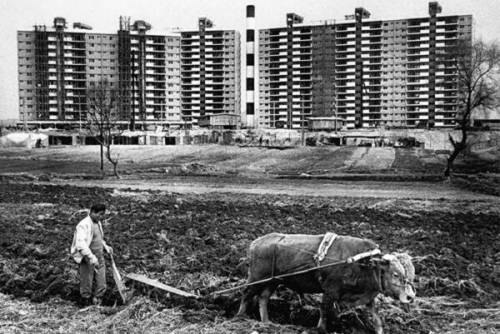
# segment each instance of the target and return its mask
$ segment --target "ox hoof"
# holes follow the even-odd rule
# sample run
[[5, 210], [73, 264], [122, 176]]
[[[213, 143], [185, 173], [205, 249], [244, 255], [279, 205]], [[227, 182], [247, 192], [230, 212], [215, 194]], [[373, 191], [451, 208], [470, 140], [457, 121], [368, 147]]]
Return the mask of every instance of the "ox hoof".
[[242, 320], [250, 318], [245, 314], [241, 314], [240, 313], [236, 314], [233, 318], [233, 319], [238, 320]]

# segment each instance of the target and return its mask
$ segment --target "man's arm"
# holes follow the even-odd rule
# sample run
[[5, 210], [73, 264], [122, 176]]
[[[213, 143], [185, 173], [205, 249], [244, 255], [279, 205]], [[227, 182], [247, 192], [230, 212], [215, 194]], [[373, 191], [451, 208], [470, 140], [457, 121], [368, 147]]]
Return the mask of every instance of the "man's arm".
[[103, 247], [104, 249], [108, 254], [113, 255], [113, 248], [107, 244], [105, 240], [104, 239], [104, 234], [101, 222], [99, 222], [99, 227], [101, 231], [102, 235], [103, 239], [102, 237]]

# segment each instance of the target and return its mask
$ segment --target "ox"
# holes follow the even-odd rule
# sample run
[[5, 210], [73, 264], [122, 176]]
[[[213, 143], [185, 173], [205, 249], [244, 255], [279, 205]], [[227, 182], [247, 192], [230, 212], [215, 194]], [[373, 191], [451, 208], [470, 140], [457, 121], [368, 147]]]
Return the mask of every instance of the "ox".
[[[327, 325], [338, 318], [338, 309], [334, 305], [359, 306], [365, 305], [372, 315], [376, 334], [383, 333], [382, 322], [375, 309], [374, 300], [379, 293], [395, 298], [407, 306], [415, 297], [415, 291], [412, 284], [414, 277], [414, 268], [408, 255], [396, 253], [366, 259], [351, 263], [347, 260], [361, 253], [373, 251], [379, 247], [372, 241], [348, 236], [337, 236], [327, 251], [319, 269], [295, 275], [285, 275], [317, 266], [313, 257], [325, 235], [306, 235], [300, 234], [292, 235], [272, 233], [257, 239], [251, 243], [248, 252], [249, 265], [247, 286], [243, 295], [237, 316], [244, 316], [254, 297], [258, 297], [260, 317], [263, 322], [269, 321], [267, 306], [269, 298], [278, 285], [282, 284], [299, 293], [323, 293], [318, 328], [320, 332], [327, 332]], [[336, 265], [328, 266], [328, 263], [343, 262]], [[268, 279], [280, 275], [286, 277], [275, 279]], [[263, 280], [262, 284], [251, 284]]]

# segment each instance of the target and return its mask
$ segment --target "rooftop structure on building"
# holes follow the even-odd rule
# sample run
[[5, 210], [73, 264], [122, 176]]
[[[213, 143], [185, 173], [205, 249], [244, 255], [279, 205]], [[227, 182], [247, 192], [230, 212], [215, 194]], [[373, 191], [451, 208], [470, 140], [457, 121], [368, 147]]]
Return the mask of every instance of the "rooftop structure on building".
[[454, 70], [438, 60], [437, 56], [460, 39], [472, 40], [472, 15], [437, 16], [442, 10], [437, 2], [430, 2], [429, 7], [429, 16], [395, 20], [371, 20], [369, 11], [364, 8], [356, 8], [353, 15], [346, 16], [347, 22], [304, 25], [300, 16], [293, 13], [286, 14], [286, 27], [259, 29], [259, 80], [258, 123], [260, 127], [273, 128], [283, 126], [290, 129], [306, 128], [309, 117], [335, 116], [344, 119], [348, 128], [370, 128], [383, 126], [440, 128], [454, 126], [457, 105], [458, 81]]

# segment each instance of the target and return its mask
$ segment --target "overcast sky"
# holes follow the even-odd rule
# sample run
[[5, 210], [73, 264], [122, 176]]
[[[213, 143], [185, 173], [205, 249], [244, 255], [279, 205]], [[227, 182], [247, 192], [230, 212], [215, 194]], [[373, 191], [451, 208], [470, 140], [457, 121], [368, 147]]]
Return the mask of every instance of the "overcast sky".
[[[414, 17], [426, 17], [428, 13], [428, 0], [256, 0], [252, 1], [236, 0], [81, 0], [0, 0], [0, 119], [18, 118], [17, 47], [16, 30], [32, 30], [33, 24], [44, 24], [51, 27], [54, 16], [64, 16], [68, 23], [81, 22], [92, 25], [94, 32], [116, 33], [119, 15], [131, 16], [131, 21], [142, 19], [152, 24], [154, 33], [167, 33], [173, 28], [179, 28], [183, 30], [197, 30], [197, 17], [207, 17], [213, 20], [217, 29], [235, 29], [241, 32], [244, 39], [245, 23], [245, 7], [249, 4], [256, 5], [256, 21], [257, 29], [284, 26], [286, 12], [294, 12], [304, 17], [304, 23], [318, 24], [321, 20], [332, 20], [343, 21], [344, 15], [353, 13], [355, 7], [362, 6], [371, 12], [371, 19], [394, 19]], [[490, 41], [500, 39], [500, 0], [440, 0], [443, 11], [441, 15], [473, 15], [475, 37]], [[242, 43], [242, 55], [246, 51]]]

